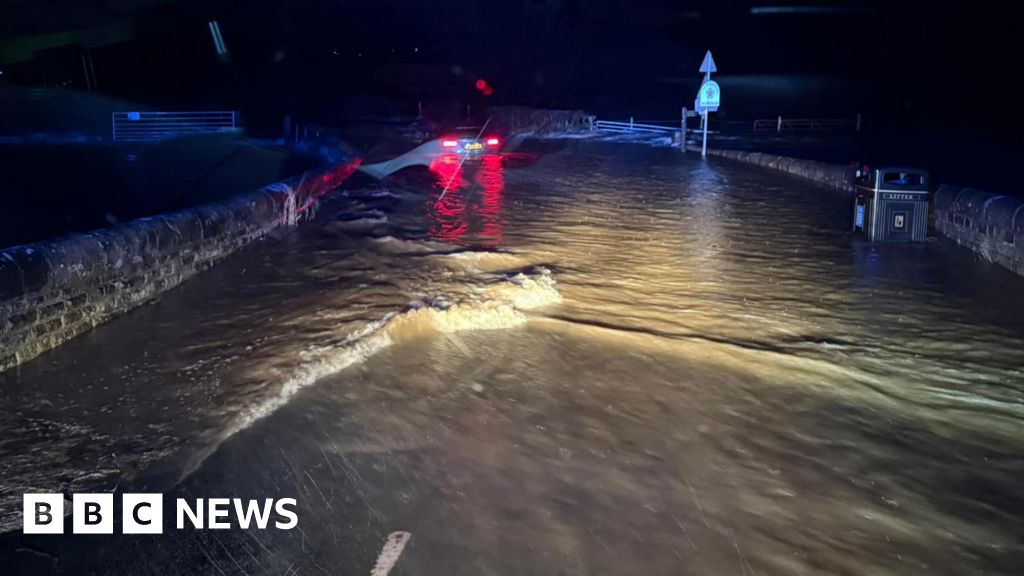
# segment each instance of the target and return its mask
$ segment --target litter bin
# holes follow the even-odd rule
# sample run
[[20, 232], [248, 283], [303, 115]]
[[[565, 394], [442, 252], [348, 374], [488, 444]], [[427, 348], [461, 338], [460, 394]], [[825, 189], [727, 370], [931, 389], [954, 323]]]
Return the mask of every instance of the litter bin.
[[872, 169], [866, 168], [857, 171], [853, 221], [853, 231], [877, 242], [917, 242], [926, 240], [928, 219], [929, 175], [927, 171], [912, 168], [898, 167]]

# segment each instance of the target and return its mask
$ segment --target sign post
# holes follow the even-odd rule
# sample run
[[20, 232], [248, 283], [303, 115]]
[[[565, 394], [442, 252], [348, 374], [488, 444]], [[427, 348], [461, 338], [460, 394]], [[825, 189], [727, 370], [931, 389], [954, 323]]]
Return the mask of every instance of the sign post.
[[696, 100], [696, 111], [702, 115], [703, 140], [702, 145], [702, 157], [706, 157], [707, 149], [707, 138], [709, 122], [709, 113], [717, 111], [720, 105], [720, 88], [716, 81], [711, 80], [711, 73], [718, 72], [710, 50], [705, 55], [699, 71], [705, 75]]
[[708, 115], [708, 111], [705, 109], [703, 113], [703, 126], [702, 151], [702, 157], [706, 157], [707, 151], [707, 141], [708, 121], [709, 119]]

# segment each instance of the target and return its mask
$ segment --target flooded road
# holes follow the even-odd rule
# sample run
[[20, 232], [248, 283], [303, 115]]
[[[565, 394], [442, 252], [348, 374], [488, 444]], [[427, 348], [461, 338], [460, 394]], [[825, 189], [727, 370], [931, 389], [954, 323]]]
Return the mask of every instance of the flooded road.
[[325, 201], [315, 221], [262, 241], [157, 301], [0, 377], [0, 443], [5, 527], [19, 526], [20, 494], [32, 491], [165, 491], [169, 498], [297, 498], [297, 530], [177, 531], [167, 503], [163, 536], [0, 537], [0, 557], [19, 574], [368, 574], [390, 533], [412, 534], [392, 574], [1019, 574], [1024, 567], [1024, 299], [1024, 280], [937, 239], [919, 246], [873, 246], [850, 239], [846, 197], [785, 175], [647, 146], [579, 140], [530, 142], [520, 151], [460, 166], [452, 157], [374, 185], [356, 183]]

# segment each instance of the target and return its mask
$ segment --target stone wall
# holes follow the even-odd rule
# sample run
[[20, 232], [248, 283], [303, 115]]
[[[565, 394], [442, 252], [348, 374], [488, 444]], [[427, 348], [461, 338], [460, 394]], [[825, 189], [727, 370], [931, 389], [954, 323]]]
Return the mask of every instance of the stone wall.
[[516, 106], [488, 107], [488, 112], [491, 116], [491, 122], [489, 128], [499, 133], [509, 135], [538, 135], [556, 133], [581, 131], [590, 129], [590, 117], [586, 112], [579, 110], [550, 110]]
[[708, 149], [708, 154], [728, 158], [785, 172], [805, 178], [826, 186], [852, 194], [854, 190], [854, 168], [850, 166], [830, 164], [814, 161], [762, 153], [723, 149]]
[[1024, 276], [1024, 199], [979, 190], [942, 184], [934, 195], [933, 208], [934, 227], [944, 235], [975, 252], [987, 260], [1005, 267]]
[[184, 281], [279, 225], [294, 225], [323, 194], [336, 187], [358, 167], [357, 161], [313, 172], [229, 200], [156, 217], [144, 218], [105, 230], [0, 250], [0, 371], [14, 367], [149, 300]]

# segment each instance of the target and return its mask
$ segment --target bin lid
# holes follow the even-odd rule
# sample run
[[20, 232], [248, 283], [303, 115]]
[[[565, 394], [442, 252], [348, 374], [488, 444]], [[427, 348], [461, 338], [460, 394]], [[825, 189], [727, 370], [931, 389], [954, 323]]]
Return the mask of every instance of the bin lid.
[[894, 166], [875, 169], [874, 185], [876, 189], [916, 191], [929, 191], [929, 174], [927, 170], [916, 168]]

